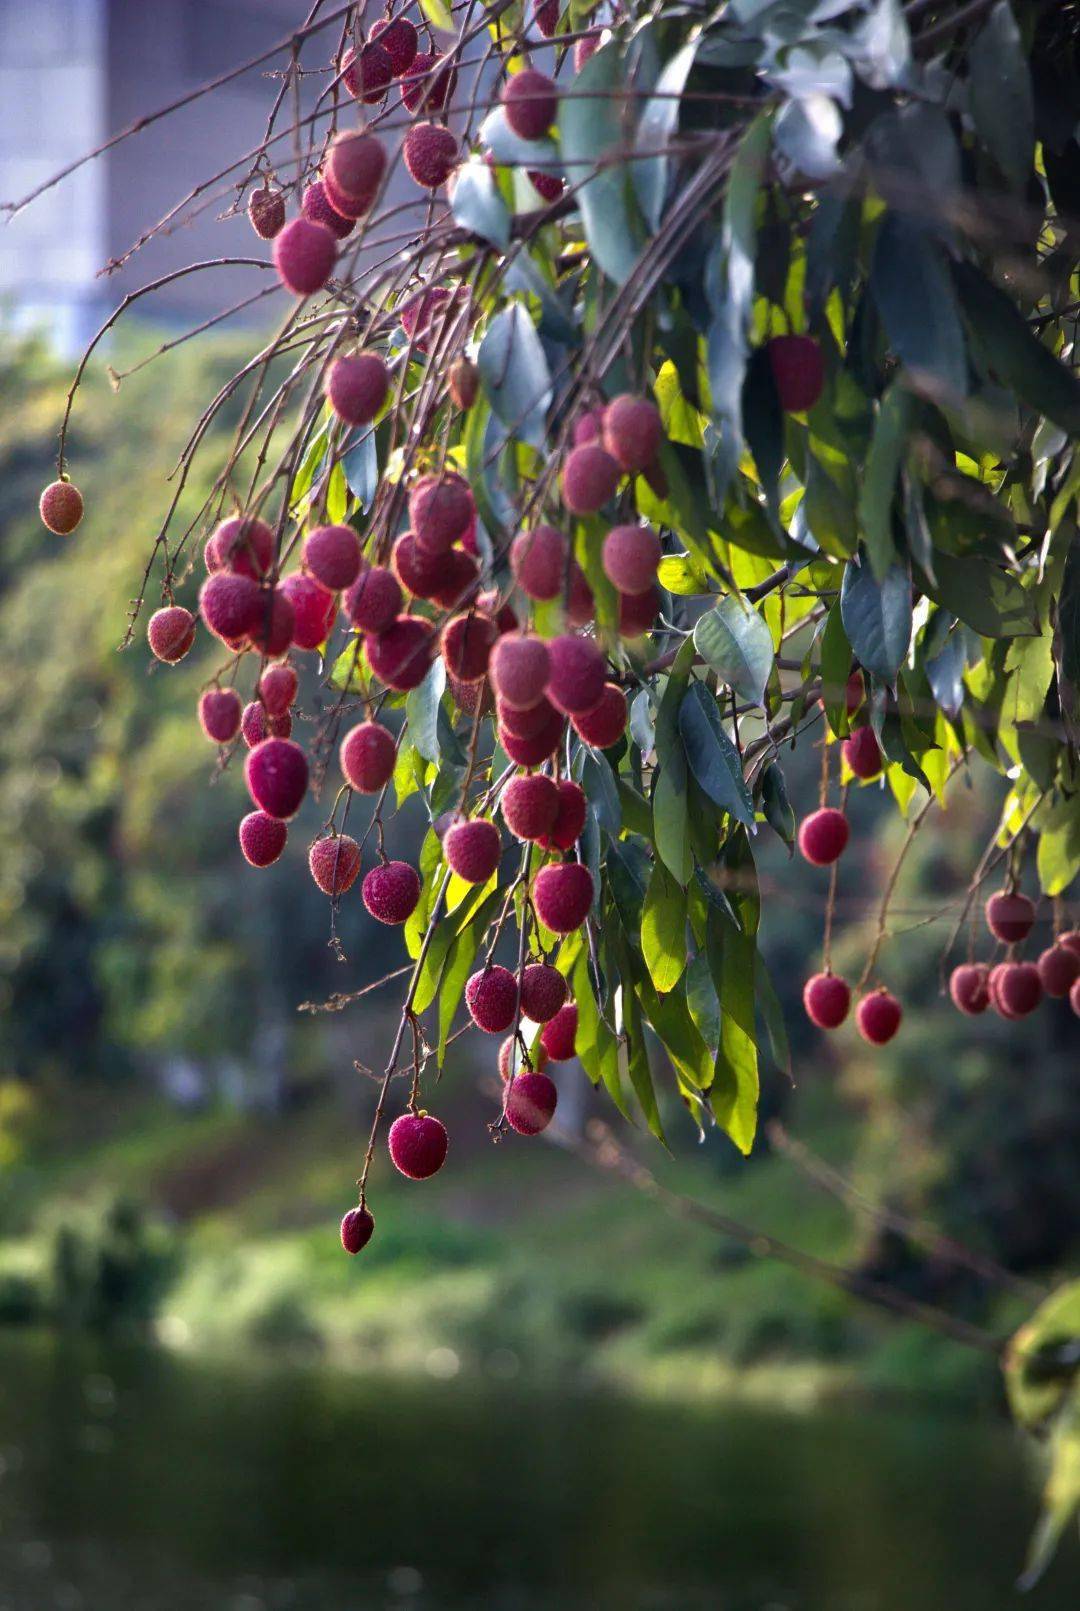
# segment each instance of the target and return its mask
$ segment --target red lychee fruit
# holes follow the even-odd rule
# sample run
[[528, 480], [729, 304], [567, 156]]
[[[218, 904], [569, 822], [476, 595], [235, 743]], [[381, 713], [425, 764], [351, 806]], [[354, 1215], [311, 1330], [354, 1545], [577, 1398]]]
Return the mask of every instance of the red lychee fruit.
[[635, 595], [620, 594], [618, 602], [618, 629], [621, 636], [629, 638], [639, 637], [651, 630], [660, 608], [660, 598], [658, 589], [654, 586], [644, 593]]
[[398, 691], [408, 691], [422, 683], [432, 663], [434, 643], [434, 629], [431, 622], [417, 616], [402, 613], [383, 631], [366, 639], [365, 646], [369, 665], [373, 674], [388, 687]]
[[556, 968], [544, 963], [533, 963], [526, 966], [521, 977], [521, 1004], [524, 1015], [536, 1024], [545, 1024], [551, 1020], [565, 1003], [567, 995], [567, 982]]
[[410, 1179], [421, 1180], [431, 1177], [442, 1167], [448, 1151], [448, 1136], [444, 1126], [437, 1118], [425, 1113], [405, 1113], [395, 1120], [389, 1131], [388, 1143], [391, 1159], [397, 1169]]
[[221, 522], [208, 540], [204, 553], [206, 568], [211, 574], [223, 569], [255, 580], [262, 580], [274, 565], [276, 543], [275, 532], [266, 522], [256, 517], [232, 516]]
[[377, 104], [384, 96], [395, 75], [391, 57], [382, 43], [372, 38], [357, 50], [350, 48], [343, 56], [341, 62], [341, 78], [348, 92], [355, 98], [367, 104]]
[[273, 239], [284, 226], [286, 215], [285, 201], [282, 193], [271, 189], [268, 184], [264, 184], [260, 189], [253, 191], [249, 198], [247, 210], [250, 222], [256, 234], [261, 238], [267, 240]]
[[480, 568], [476, 559], [461, 548], [455, 547], [440, 556], [442, 564], [442, 579], [432, 593], [432, 600], [444, 609], [459, 609], [475, 590], [480, 574]]
[[526, 767], [538, 766], [555, 754], [559, 747], [565, 730], [565, 721], [561, 714], [549, 707], [550, 713], [544, 726], [536, 733], [527, 737], [518, 737], [500, 726], [498, 736], [501, 744], [509, 759], [519, 766]]
[[611, 529], [604, 540], [602, 551], [602, 566], [608, 578], [621, 594], [634, 595], [648, 592], [654, 585], [662, 553], [660, 539], [651, 527], [642, 525], [620, 525]]
[[336, 211], [350, 219], [360, 218], [370, 210], [381, 185], [387, 161], [385, 148], [379, 138], [368, 130], [362, 128], [339, 133], [332, 142], [327, 156], [323, 177], [327, 198]]
[[348, 1211], [342, 1218], [340, 1229], [341, 1242], [345, 1251], [351, 1255], [357, 1255], [370, 1241], [375, 1225], [374, 1219], [367, 1207], [357, 1207]]
[[[661, 417], [656, 405], [648, 399], [625, 394], [612, 399], [603, 412], [602, 427], [603, 445], [621, 468], [629, 473], [639, 473], [648, 468], [656, 459], [663, 437]], [[620, 590], [628, 592], [642, 591], [642, 588], [625, 587]]]
[[496, 871], [501, 857], [501, 841], [498, 829], [490, 820], [479, 818], [454, 824], [443, 838], [443, 854], [450, 869], [465, 882], [474, 885], [486, 883]]
[[549, 648], [541, 639], [523, 634], [505, 634], [499, 638], [492, 651], [489, 672], [497, 697], [516, 709], [529, 709], [541, 701], [550, 672]]
[[509, 1089], [505, 1105], [506, 1119], [512, 1129], [524, 1136], [533, 1136], [545, 1130], [553, 1118], [557, 1103], [557, 1087], [547, 1074], [523, 1072], [517, 1075]]
[[493, 620], [500, 635], [519, 630], [519, 622], [512, 606], [506, 601], [500, 603], [498, 592], [495, 588], [479, 593], [477, 600], [478, 607]]
[[522, 841], [535, 841], [551, 831], [554, 824], [559, 804], [558, 788], [553, 779], [543, 774], [512, 777], [503, 791], [500, 802], [503, 819], [512, 835]]
[[[212, 688], [203, 693], [199, 701], [198, 711], [199, 721], [207, 738], [218, 744], [230, 743], [240, 730], [241, 718], [241, 699], [235, 689]], [[1080, 957], [1076, 963], [1080, 972]]]
[[68, 535], [76, 529], [83, 517], [84, 505], [82, 495], [73, 484], [65, 480], [57, 480], [45, 487], [39, 498], [39, 513], [44, 526], [56, 535]]
[[1080, 978], [1073, 985], [1069, 994], [1069, 1001], [1071, 1009], [1076, 1016], [1080, 1018]]
[[401, 326], [416, 352], [426, 354], [429, 350], [432, 339], [442, 336], [444, 322], [453, 317], [456, 311], [454, 304], [458, 302], [461, 294], [460, 290], [453, 292], [441, 287], [433, 287], [407, 299], [400, 307], [399, 313]]
[[1043, 986], [1038, 967], [1030, 962], [1006, 962], [996, 978], [994, 994], [1004, 1016], [1015, 1019], [1026, 1016], [1037, 1008], [1043, 997]]
[[476, 512], [472, 491], [464, 478], [454, 472], [447, 472], [440, 475], [428, 475], [421, 478], [410, 491], [408, 503], [411, 528], [420, 544], [431, 551], [443, 551], [462, 538]]
[[1057, 942], [1041, 953], [1037, 965], [1043, 989], [1048, 996], [1058, 999], [1067, 997], [1074, 981], [1080, 976], [1080, 953]]
[[391, 554], [391, 562], [394, 573], [404, 590], [416, 597], [428, 599], [443, 586], [447, 571], [446, 561], [450, 551], [435, 551], [418, 545], [414, 532], [406, 531], [395, 540]]
[[553, 719], [562, 719], [543, 695], [536, 705], [522, 711], [500, 699], [496, 701], [497, 719], [501, 728], [514, 738], [528, 738], [535, 737], [551, 724]]
[[559, 175], [543, 170], [527, 170], [528, 178], [543, 200], [549, 203], [555, 202], [561, 198], [565, 189], [565, 182]]
[[851, 672], [845, 687], [845, 704], [846, 712], [849, 717], [855, 714], [862, 704], [865, 698], [865, 685], [861, 670], [857, 668]]
[[1080, 956], [1080, 931], [1068, 931], [1059, 935], [1055, 943], [1075, 952]]
[[399, 583], [389, 570], [381, 566], [372, 566], [362, 570], [356, 581], [347, 591], [342, 601], [344, 612], [351, 624], [362, 631], [378, 634], [389, 627], [401, 611], [403, 600]]
[[459, 153], [458, 139], [448, 128], [429, 122], [422, 122], [413, 126], [406, 135], [402, 147], [402, 154], [408, 173], [420, 187], [435, 190], [447, 181], [457, 164]]
[[877, 778], [881, 774], [883, 764], [881, 751], [875, 733], [869, 725], [856, 727], [841, 746], [843, 759], [850, 771], [858, 778], [865, 781]]
[[953, 969], [949, 982], [949, 992], [954, 1005], [966, 1015], [975, 1016], [984, 1012], [990, 1003], [989, 984], [989, 968], [984, 964], [962, 964]]
[[468, 980], [465, 989], [465, 1003], [474, 1023], [486, 1033], [502, 1033], [512, 1025], [518, 1009], [518, 991], [514, 975], [503, 966], [494, 965], [474, 973]]
[[358, 535], [351, 526], [339, 524], [317, 527], [310, 532], [303, 546], [303, 562], [317, 582], [331, 592], [338, 592], [351, 586], [359, 574], [362, 561], [361, 547]]
[[544, 38], [552, 38], [557, 31], [560, 14], [558, 0], [534, 0], [533, 16], [538, 30]]
[[254, 805], [268, 815], [283, 821], [291, 819], [297, 812], [307, 790], [308, 768], [306, 757], [300, 746], [290, 739], [270, 737], [251, 750], [245, 762], [245, 780]]
[[585, 411], [575, 422], [572, 432], [572, 441], [574, 446], [581, 446], [591, 443], [602, 443], [603, 425], [603, 409], [591, 409]]
[[334, 414], [345, 423], [357, 427], [369, 424], [376, 418], [384, 404], [390, 384], [389, 370], [380, 353], [362, 352], [355, 355], [338, 358], [331, 365], [327, 373], [325, 391]]
[[404, 17], [391, 18], [384, 15], [372, 25], [370, 38], [377, 40], [389, 56], [395, 78], [406, 72], [413, 63], [418, 49], [418, 33], [413, 23]]
[[337, 612], [336, 600], [332, 594], [312, 577], [298, 572], [283, 579], [279, 589], [288, 599], [294, 610], [293, 642], [299, 649], [316, 650], [326, 641], [332, 631]]
[[461, 712], [470, 716], [475, 716], [479, 710], [481, 716], [489, 715], [494, 707], [494, 696], [489, 682], [486, 678], [473, 682], [464, 682], [447, 673], [447, 686], [453, 700]]
[[340, 834], [316, 840], [309, 849], [309, 868], [313, 879], [323, 893], [337, 898], [348, 891], [355, 881], [361, 867], [361, 851], [356, 841], [349, 835]]
[[620, 469], [613, 457], [600, 444], [588, 443], [571, 450], [564, 461], [561, 484], [563, 500], [571, 511], [578, 514], [596, 513], [614, 497], [620, 477]]
[[532, 890], [534, 906], [539, 920], [553, 933], [565, 935], [574, 932], [583, 925], [590, 911], [595, 893], [593, 877], [589, 869], [581, 863], [569, 862], [542, 868], [536, 875]]
[[766, 347], [774, 378], [781, 408], [786, 412], [803, 412], [813, 407], [823, 392], [825, 375], [824, 356], [818, 342], [810, 336], [786, 335], [771, 339]]
[[[510, 1035], [500, 1045], [497, 1062], [498, 1069], [501, 1079], [505, 1082], [510, 1076], [511, 1068], [516, 1076], [521, 1072], [527, 1072], [525, 1064], [514, 1036]], [[538, 1041], [528, 1050], [533, 1071], [539, 1072], [550, 1062], [547, 1052]]]
[[466, 411], [472, 407], [479, 393], [480, 385], [480, 374], [475, 362], [462, 355], [452, 363], [449, 369], [447, 379], [448, 389], [455, 406], [461, 410]]
[[541, 1030], [539, 1043], [551, 1061], [556, 1063], [568, 1061], [575, 1055], [576, 1035], [578, 1020], [578, 1009], [575, 1003], [567, 1002]]
[[986, 903], [985, 914], [987, 924], [992, 934], [1004, 943], [1013, 944], [1024, 940], [1030, 932], [1035, 920], [1036, 910], [1033, 902], [1023, 893], [1004, 890], [991, 895]]
[[239, 841], [243, 855], [249, 864], [258, 868], [264, 868], [276, 862], [284, 849], [287, 839], [287, 829], [285, 823], [257, 809], [245, 816], [239, 824]]
[[283, 587], [261, 590], [258, 609], [248, 635], [252, 646], [262, 652], [267, 658], [274, 659], [284, 654], [293, 642], [296, 625], [295, 611], [290, 597]]
[[415, 869], [409, 864], [399, 861], [391, 861], [371, 869], [365, 877], [362, 887], [362, 898], [369, 913], [379, 921], [387, 925], [399, 925], [405, 923], [418, 904], [421, 892], [421, 881]]
[[579, 73], [590, 58], [600, 47], [601, 40], [599, 31], [595, 31], [575, 41], [573, 56], [574, 67], [575, 73]]
[[559, 802], [552, 828], [537, 841], [544, 850], [569, 850], [579, 839], [585, 824], [587, 805], [586, 797], [580, 785], [570, 780], [562, 780], [557, 785]]
[[565, 715], [571, 716], [592, 710], [603, 697], [607, 667], [603, 653], [593, 640], [572, 633], [555, 638], [548, 646], [550, 668], [545, 691], [552, 704]]
[[506, 123], [515, 134], [526, 140], [536, 140], [544, 136], [555, 119], [558, 103], [558, 91], [554, 82], [544, 74], [527, 67], [513, 76], [504, 86], [501, 97]]
[[261, 676], [258, 687], [259, 697], [268, 715], [274, 718], [283, 715], [291, 708], [297, 696], [298, 680], [296, 670], [288, 665], [275, 665], [267, 668]]
[[199, 597], [200, 614], [210, 631], [217, 637], [227, 642], [245, 639], [256, 625], [263, 602], [263, 596], [257, 584], [249, 577], [226, 571], [218, 571], [207, 578], [202, 587]]
[[606, 682], [598, 703], [591, 710], [575, 715], [572, 719], [572, 727], [585, 742], [598, 749], [607, 749], [616, 744], [626, 731], [628, 713], [625, 693], [617, 684]]
[[827, 972], [814, 975], [806, 983], [803, 993], [804, 1008], [811, 1021], [819, 1028], [829, 1030], [837, 1028], [846, 1019], [850, 1006], [850, 990], [846, 982], [839, 976]]
[[350, 787], [362, 794], [377, 794], [392, 778], [396, 760], [396, 747], [393, 735], [387, 728], [377, 722], [367, 721], [354, 726], [343, 740], [340, 749], [340, 763], [343, 774]]
[[402, 77], [401, 98], [410, 113], [421, 109], [430, 114], [444, 110], [456, 87], [457, 69], [443, 58], [424, 52], [417, 53], [409, 69]]
[[150, 618], [147, 628], [148, 643], [152, 653], [158, 660], [171, 664], [179, 662], [189, 651], [194, 641], [196, 626], [195, 619], [188, 610], [180, 606], [169, 606], [158, 610]]
[[323, 288], [330, 279], [337, 256], [336, 236], [326, 227], [302, 216], [292, 219], [275, 237], [273, 251], [274, 262], [280, 279], [287, 289], [299, 297], [306, 297]]
[[850, 829], [848, 820], [842, 811], [834, 808], [822, 808], [803, 820], [799, 827], [798, 838], [799, 848], [805, 859], [815, 866], [826, 866], [836, 861], [843, 852], [848, 841]]
[[902, 1015], [901, 1003], [889, 992], [882, 987], [861, 999], [856, 1010], [856, 1026], [863, 1039], [874, 1045], [882, 1045], [892, 1039], [899, 1027]]
[[567, 543], [562, 533], [547, 525], [540, 525], [515, 537], [510, 547], [510, 566], [516, 581], [526, 595], [535, 601], [549, 601], [561, 596], [566, 575], [567, 557]]
[[588, 625], [595, 617], [595, 600], [590, 586], [584, 572], [576, 561], [572, 561], [571, 567], [569, 592], [566, 602], [567, 619], [570, 625], [579, 628]]
[[277, 716], [270, 717], [260, 702], [256, 700], [247, 704], [243, 709], [241, 721], [241, 729], [244, 743], [251, 750], [268, 737], [290, 738], [292, 730], [292, 716], [288, 710]]
[[344, 239], [351, 233], [355, 221], [339, 213], [329, 200], [324, 183], [320, 180], [315, 180], [304, 189], [301, 204], [303, 215], [311, 221], [329, 228], [337, 239]]
[[469, 611], [453, 617], [442, 630], [441, 650], [448, 672], [463, 681], [476, 681], [485, 675], [490, 655], [497, 636], [495, 627], [488, 617], [477, 611]]

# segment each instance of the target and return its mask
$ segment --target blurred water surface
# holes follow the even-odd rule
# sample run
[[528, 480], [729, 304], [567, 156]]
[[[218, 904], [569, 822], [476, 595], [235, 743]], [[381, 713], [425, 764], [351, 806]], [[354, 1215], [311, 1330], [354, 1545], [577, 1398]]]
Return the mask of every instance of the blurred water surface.
[[1070, 1537], [1044, 1586], [1022, 1600], [1011, 1587], [1035, 1510], [1035, 1477], [1006, 1429], [919, 1410], [830, 1409], [797, 1416], [741, 1406], [645, 1404], [611, 1394], [584, 1395], [530, 1387], [525, 1380], [416, 1382], [349, 1376], [319, 1366], [265, 1366], [256, 1355], [222, 1368], [151, 1350], [10, 1333], [0, 1337], [0, 1611], [487, 1611], [940, 1611], [988, 1611], [997, 1607], [1063, 1608], [1080, 1604], [1080, 1551]]

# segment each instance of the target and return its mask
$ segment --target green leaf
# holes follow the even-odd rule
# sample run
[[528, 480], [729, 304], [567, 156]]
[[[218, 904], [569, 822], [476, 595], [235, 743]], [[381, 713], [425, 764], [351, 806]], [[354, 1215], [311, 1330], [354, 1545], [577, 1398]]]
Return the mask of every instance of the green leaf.
[[689, 672], [695, 653], [692, 640], [685, 640], [673, 665], [657, 712], [655, 745], [659, 766], [652, 799], [654, 841], [658, 855], [679, 883], [685, 885], [691, 874], [693, 865], [687, 822], [688, 798], [686, 757], [680, 734], [679, 710], [689, 682]]
[[373, 426], [353, 433], [340, 461], [348, 487], [364, 512], [371, 507], [378, 487], [378, 461], [376, 447], [376, 435]]
[[669, 592], [679, 596], [697, 596], [707, 591], [709, 584], [706, 574], [696, 560], [689, 554], [665, 555], [661, 560], [657, 577], [660, 586]]
[[499, 191], [495, 174], [486, 161], [477, 158], [464, 163], [456, 172], [450, 193], [451, 210], [458, 224], [504, 251], [509, 244], [511, 231], [511, 215]]
[[707, 945], [711, 969], [721, 1006], [721, 1032], [709, 1102], [718, 1122], [745, 1156], [751, 1151], [756, 1130], [756, 1115], [759, 1083], [755, 1025], [755, 997], [754, 984], [756, 948], [753, 938], [726, 922], [713, 910], [708, 920]]
[[687, 761], [699, 786], [714, 803], [751, 829], [755, 821], [752, 798], [744, 779], [740, 757], [723, 727], [715, 699], [702, 682], [694, 681], [679, 706], [678, 722]]
[[1040, 630], [1034, 599], [1007, 571], [983, 559], [955, 557], [939, 551], [935, 552], [936, 583], [926, 585], [929, 595], [980, 635], [997, 638], [1033, 635]]
[[1073, 690], [1080, 690], [1080, 535], [1074, 531], [1067, 552], [1057, 604], [1057, 627], [1060, 643], [1060, 671], [1062, 679], [1072, 686]]
[[762, 773], [762, 807], [766, 820], [778, 835], [790, 848], [794, 843], [796, 826], [795, 815], [789, 799], [783, 772], [778, 762], [772, 760]]
[[452, 32], [455, 28], [449, 4], [444, 0], [421, 0], [421, 7], [427, 19], [435, 29], [445, 32]]
[[782, 1005], [768, 970], [759, 954], [757, 958], [755, 975], [757, 1002], [768, 1033], [774, 1061], [782, 1072], [792, 1079], [791, 1055]]
[[594, 53], [574, 79], [574, 94], [563, 97], [559, 112], [559, 145], [568, 181], [578, 187], [576, 197], [589, 250], [603, 273], [620, 285], [628, 280], [638, 260], [645, 233], [633, 200], [626, 160], [619, 160], [625, 151], [626, 135], [623, 128], [622, 63], [619, 44], [614, 40]]
[[968, 262], [953, 263], [953, 273], [965, 319], [987, 363], [1000, 381], [1011, 388], [1018, 398], [1074, 436], [1080, 433], [1080, 381], [1038, 340], [1011, 298]]
[[654, 866], [645, 899], [641, 921], [641, 941], [642, 953], [654, 986], [658, 993], [665, 994], [674, 988], [682, 974], [686, 961], [686, 893], [661, 862], [657, 861]]
[[579, 753], [582, 757], [580, 781], [600, 826], [613, 838], [618, 836], [621, 826], [621, 805], [615, 777], [610, 764], [605, 756], [583, 746]]
[[879, 583], [868, 564], [849, 563], [845, 570], [841, 592], [841, 610], [844, 629], [856, 657], [863, 667], [890, 685], [894, 685], [897, 674], [907, 655], [910, 644], [913, 620], [911, 582], [906, 570], [893, 566]]
[[854, 473], [849, 461], [835, 454], [829, 466], [812, 449], [807, 452], [805, 495], [802, 508], [810, 534], [823, 550], [834, 557], [844, 559], [855, 553], [858, 537]]
[[831, 606], [821, 638], [820, 655], [820, 671], [823, 699], [830, 728], [836, 737], [846, 736], [850, 726], [846, 706], [846, 690], [852, 664], [852, 649], [842, 619], [842, 600], [838, 597]]
[[1014, 189], [1022, 192], [1032, 172], [1035, 143], [1033, 93], [1029, 66], [1013, 12], [1006, 0], [998, 0], [980, 27], [968, 54], [970, 107], [979, 136]]
[[617, 1044], [610, 1028], [601, 1015], [594, 991], [587, 950], [582, 949], [574, 964], [572, 975], [572, 996], [578, 1008], [578, 1026], [576, 1040], [576, 1053], [590, 1079], [597, 1085], [603, 1083], [620, 1113], [629, 1120], [630, 1116], [620, 1083]]
[[435, 660], [422, 683], [408, 694], [405, 707], [411, 745], [427, 760], [437, 762], [440, 757], [437, 723], [439, 705], [446, 683], [445, 665], [440, 657]]
[[742, 598], [733, 594], [725, 597], [697, 620], [693, 635], [695, 646], [703, 658], [735, 692], [740, 701], [761, 706], [774, 662], [774, 656], [771, 633], [762, 616]]
[[677, 989], [662, 997], [657, 994], [644, 971], [639, 971], [637, 987], [640, 1002], [649, 1021], [668, 1053], [674, 1065], [695, 1089], [707, 1090], [713, 1078], [713, 1058], [690, 1014], [685, 996]]
[[871, 286], [892, 348], [914, 377], [933, 391], [960, 397], [967, 393], [967, 370], [964, 337], [954, 294], [941, 250], [934, 240], [908, 220], [890, 212], [882, 224], [875, 244], [871, 272]]
[[699, 950], [690, 961], [687, 969], [686, 990], [688, 1010], [706, 1045], [715, 1059], [719, 1043], [720, 1027], [720, 1006], [707, 954]]
[[1037, 865], [1041, 885], [1046, 896], [1061, 895], [1080, 873], [1080, 797], [1075, 796], [1071, 799], [1061, 801], [1051, 809], [1041, 828], [1037, 854]]
[[911, 394], [897, 382], [884, 393], [879, 405], [869, 452], [867, 456], [859, 502], [859, 515], [866, 547], [874, 575], [880, 583], [897, 558], [892, 531], [893, 504], [898, 474], [906, 451], [913, 413]]
[[646, 102], [638, 126], [635, 143], [639, 156], [633, 165], [633, 179], [642, 213], [653, 235], [659, 230], [662, 221], [672, 162], [666, 150], [678, 125], [682, 95], [700, 43], [700, 35], [681, 48], [664, 66], [653, 93]]
[[545, 441], [547, 415], [553, 395], [548, 363], [536, 329], [523, 304], [512, 301], [490, 321], [477, 355], [477, 361], [486, 394], [493, 410], [508, 433], [540, 449]]

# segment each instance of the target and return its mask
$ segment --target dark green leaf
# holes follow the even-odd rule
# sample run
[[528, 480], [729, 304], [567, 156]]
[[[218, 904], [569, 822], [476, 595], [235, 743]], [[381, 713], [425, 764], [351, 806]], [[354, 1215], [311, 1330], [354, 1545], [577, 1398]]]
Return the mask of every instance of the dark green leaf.
[[435, 660], [422, 683], [408, 694], [406, 704], [409, 738], [412, 745], [426, 760], [438, 762], [440, 756], [437, 721], [439, 707], [446, 682], [445, 666], [440, 656]]
[[1038, 634], [1039, 626], [1034, 601], [1015, 578], [1003, 569], [982, 559], [957, 557], [939, 552], [935, 556], [936, 582], [926, 590], [942, 605], [981, 635], [996, 638]]
[[626, 137], [622, 124], [624, 104], [621, 96], [622, 64], [619, 45], [614, 41], [597, 50], [574, 79], [574, 94], [563, 97], [559, 115], [560, 149], [569, 183], [579, 186], [577, 200], [589, 249], [602, 271], [619, 285], [628, 279], [638, 260], [644, 236], [640, 217], [634, 204], [626, 160], [616, 160], [625, 151]]
[[700, 788], [718, 806], [752, 829], [755, 821], [752, 798], [744, 780], [741, 761], [736, 748], [724, 729], [715, 699], [702, 682], [694, 681], [679, 706], [678, 724], [688, 764]]
[[479, 348], [477, 360], [488, 401], [508, 433], [539, 448], [545, 441], [546, 416], [552, 400], [552, 386], [547, 361], [534, 324], [522, 303], [511, 302], [492, 318]]
[[1023, 191], [1032, 172], [1035, 142], [1033, 94], [1029, 67], [1013, 12], [1006, 0], [998, 0], [980, 27], [969, 52], [969, 91], [971, 111], [980, 137], [1015, 190]]
[[735, 692], [740, 701], [761, 706], [774, 661], [771, 631], [762, 616], [739, 596], [732, 594], [720, 600], [714, 608], [705, 612], [696, 623], [693, 636], [695, 646], [702, 657]]
[[695, 652], [692, 640], [687, 640], [683, 645], [669, 675], [657, 715], [656, 730], [656, 753], [661, 767], [654, 786], [652, 801], [654, 838], [658, 855], [679, 882], [685, 885], [693, 869], [687, 821], [687, 763], [680, 732], [680, 709], [689, 680], [689, 671]]
[[657, 993], [665, 994], [674, 988], [682, 974], [686, 961], [686, 896], [684, 890], [659, 860], [654, 866], [645, 899], [641, 922], [641, 947], [644, 960]]
[[852, 650], [842, 619], [842, 600], [838, 597], [831, 606], [821, 638], [820, 657], [820, 670], [823, 699], [830, 728], [837, 737], [845, 737], [850, 727], [846, 706], [846, 691], [852, 665]]
[[952, 266], [964, 316], [987, 362], [1000, 381], [1011, 388], [1021, 400], [1074, 436], [1080, 432], [1080, 381], [1038, 340], [1011, 298], [991, 282], [969, 262], [958, 262]]
[[964, 337], [953, 289], [940, 247], [934, 240], [906, 219], [890, 213], [881, 225], [875, 245], [870, 282], [892, 348], [915, 379], [932, 390], [960, 397], [967, 392], [967, 370]]
[[646, 102], [637, 128], [636, 145], [640, 157], [633, 165], [633, 178], [641, 210], [652, 233], [659, 231], [663, 215], [672, 161], [666, 150], [678, 125], [682, 96], [700, 41], [700, 36], [682, 47], [665, 65], [657, 81], [655, 91]]
[[865, 562], [861, 564], [851, 563], [846, 567], [841, 592], [841, 610], [844, 629], [856, 657], [862, 666], [892, 686], [907, 655], [910, 643], [913, 619], [911, 583], [906, 571], [896, 565], [879, 583]]
[[866, 548], [875, 577], [881, 581], [897, 558], [892, 529], [893, 504], [898, 474], [907, 448], [913, 410], [911, 394], [895, 381], [884, 394], [879, 405], [869, 452], [866, 460], [859, 502], [859, 514]]
[[772, 761], [765, 769], [762, 778], [762, 807], [766, 820], [782, 840], [790, 847], [794, 844], [796, 823], [794, 811], [790, 803], [782, 770], [776, 761]]

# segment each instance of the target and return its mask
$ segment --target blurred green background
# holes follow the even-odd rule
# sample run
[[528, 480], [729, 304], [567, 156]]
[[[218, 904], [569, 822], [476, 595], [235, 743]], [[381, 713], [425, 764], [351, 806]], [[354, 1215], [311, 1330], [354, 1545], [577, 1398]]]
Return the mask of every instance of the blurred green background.
[[[336, 1221], [352, 1200], [375, 1095], [371, 1080], [398, 1017], [393, 986], [337, 1014], [298, 1014], [299, 1003], [362, 987], [405, 955], [349, 896], [331, 946], [329, 907], [306, 873], [306, 847], [325, 814], [309, 801], [280, 864], [262, 874], [246, 867], [235, 840], [246, 797], [236, 762], [222, 772], [195, 719], [195, 701], [216, 660], [206, 641], [176, 670], [151, 662], [141, 634], [120, 654], [126, 611], [170, 495], [165, 482], [195, 417], [240, 359], [229, 341], [183, 348], [112, 388], [97, 364], [79, 395], [69, 459], [89, 512], [74, 539], [53, 539], [37, 521], [69, 374], [40, 341], [7, 334], [0, 354], [0, 1607], [220, 1608], [491, 1607], [960, 1608], [1008, 1605], [1036, 1506], [1038, 1471], [1006, 1425], [995, 1362], [679, 1219], [565, 1149], [488, 1140], [495, 1049], [473, 1034], [456, 1043], [436, 1101], [453, 1139], [447, 1168], [424, 1187], [401, 1181], [378, 1158], [370, 1190], [378, 1232], [358, 1261], [340, 1252]], [[1005, 1336], [1075, 1259], [1080, 1226], [1075, 1020], [1056, 1002], [1021, 1024], [961, 1019], [938, 995], [938, 959], [955, 906], [1000, 800], [989, 774], [973, 774], [919, 838], [899, 886], [884, 970], [907, 1012], [897, 1042], [871, 1054], [848, 1029], [827, 1040], [805, 1025], [798, 996], [819, 954], [826, 881], [763, 829], [764, 948], [790, 1024], [796, 1084], [766, 1068], [762, 1115], [780, 1120], [872, 1200], [952, 1234], [1032, 1284], [1029, 1292], [960, 1268], [920, 1239], [845, 1206], [764, 1141], [746, 1163], [720, 1134], [701, 1143], [675, 1102], [664, 1116], [675, 1154], [618, 1128], [661, 1181], [749, 1224]], [[874, 786], [852, 800], [856, 836], [842, 868], [837, 965], [854, 977], [866, 952], [880, 880], [905, 831], [890, 801]], [[572, 1064], [560, 1069], [560, 1113], [575, 1136], [609, 1111]], [[1075, 1604], [1080, 1556], [1072, 1540], [1031, 1604]], [[816, 798], [817, 755], [808, 744], [788, 770], [796, 805]], [[402, 854], [414, 853], [424, 822], [415, 797], [393, 827]], [[122, 370], [161, 339], [146, 328], [107, 355]], [[198, 474], [180, 500], [181, 525], [206, 491]], [[314, 667], [302, 697], [318, 708]]]

